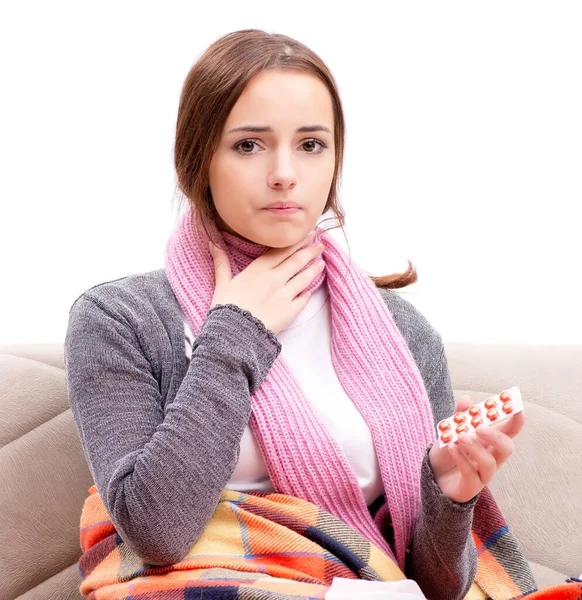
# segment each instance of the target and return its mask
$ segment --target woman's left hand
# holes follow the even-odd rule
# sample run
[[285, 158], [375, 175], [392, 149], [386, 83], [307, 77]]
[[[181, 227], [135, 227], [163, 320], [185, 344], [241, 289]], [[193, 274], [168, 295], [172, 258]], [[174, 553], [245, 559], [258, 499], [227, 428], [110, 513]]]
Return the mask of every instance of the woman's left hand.
[[[437, 440], [429, 450], [429, 460], [435, 480], [444, 494], [452, 500], [459, 503], [467, 502], [476, 496], [493, 478], [495, 473], [511, 455], [513, 451], [513, 439], [521, 430], [526, 420], [523, 411], [495, 426], [482, 425], [470, 434], [464, 433], [459, 436], [459, 443], [453, 443], [441, 449]], [[464, 396], [457, 401], [455, 412], [464, 411], [474, 404], [469, 396]]]

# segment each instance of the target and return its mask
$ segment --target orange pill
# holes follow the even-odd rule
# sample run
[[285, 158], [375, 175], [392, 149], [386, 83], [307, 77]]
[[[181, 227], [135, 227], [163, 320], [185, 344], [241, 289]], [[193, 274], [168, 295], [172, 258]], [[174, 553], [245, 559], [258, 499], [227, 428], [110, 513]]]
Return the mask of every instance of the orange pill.
[[496, 402], [495, 398], [490, 398], [485, 401], [484, 405], [486, 409], [491, 409], [495, 407], [496, 406]]
[[481, 424], [483, 423], [483, 420], [481, 416], [480, 415], [475, 417], [471, 420], [471, 423], [474, 428], [476, 428]]
[[456, 428], [456, 433], [459, 434], [463, 432], [467, 432], [468, 430], [466, 423], [460, 423]]
[[487, 414], [488, 419], [492, 421], [496, 420], [498, 417], [498, 412], [495, 408], [488, 411]]
[[465, 422], [466, 417], [465, 416], [463, 412], [459, 412], [455, 414], [453, 418], [454, 422], [458, 424], [461, 423]]
[[451, 427], [450, 421], [444, 420], [438, 424], [438, 429], [443, 432], [449, 430]]
[[502, 409], [506, 414], [510, 414], [513, 410], [513, 406], [511, 401], [508, 401], [503, 404]]
[[502, 392], [500, 395], [500, 400], [504, 403], [510, 400], [511, 399], [511, 395], [507, 392]]
[[474, 417], [481, 414], [481, 410], [479, 406], [473, 405], [469, 410], [469, 414]]
[[452, 433], [449, 431], [445, 431], [445, 432], [441, 434], [440, 438], [443, 443], [449, 443], [452, 439]]

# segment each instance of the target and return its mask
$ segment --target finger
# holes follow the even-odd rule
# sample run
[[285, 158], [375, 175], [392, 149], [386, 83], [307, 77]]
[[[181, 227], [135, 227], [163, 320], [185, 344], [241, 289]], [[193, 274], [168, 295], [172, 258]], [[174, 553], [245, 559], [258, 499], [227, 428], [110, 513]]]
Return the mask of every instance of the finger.
[[511, 438], [513, 438], [517, 436], [523, 428], [525, 421], [525, 415], [523, 411], [520, 412], [513, 415], [513, 416], [493, 428], [499, 431]]
[[491, 452], [493, 451], [493, 446], [490, 445], [486, 439], [483, 439], [479, 437], [478, 436], [477, 440], [485, 449]]
[[466, 452], [466, 445], [459, 442], [465, 437], [469, 435], [466, 433], [462, 433], [458, 436], [456, 444], [459, 450], [472, 466], [475, 471], [479, 470], [478, 469], [478, 464], [471, 455]]
[[481, 483], [478, 472], [473, 464], [460, 448], [458, 444], [454, 443], [448, 446], [449, 452], [452, 459], [458, 468], [464, 480], [471, 485], [480, 485]]
[[305, 308], [309, 301], [311, 294], [309, 291], [305, 290], [305, 291], [296, 296], [291, 302], [291, 314], [295, 317]]
[[485, 486], [492, 480], [498, 465], [493, 455], [471, 435], [465, 434], [459, 435], [459, 442], [462, 451], [468, 455], [475, 463], [481, 481]]
[[215, 287], [218, 287], [228, 282], [232, 279], [232, 273], [228, 256], [226, 252], [209, 241], [209, 249], [213, 260], [215, 272]]
[[317, 229], [307, 235], [304, 239], [297, 243], [288, 247], [282, 248], [272, 248], [255, 260], [263, 262], [271, 268], [275, 268], [291, 256], [306, 246], [311, 246], [316, 240]]
[[495, 459], [498, 468], [510, 457], [513, 452], [514, 446], [513, 440], [498, 429], [481, 425], [476, 429], [476, 433], [479, 439], [486, 444]]
[[[505, 435], [507, 435], [508, 430], [512, 434], [507, 437], [512, 438], [516, 436], [519, 429], [520, 431], [523, 425], [519, 423], [512, 433], [511, 428], [506, 430], [503, 425], [509, 422], [505, 421], [497, 425], [493, 424], [488, 426], [486, 425], [481, 425], [483, 431], [499, 431]], [[492, 453], [494, 450], [493, 446], [490, 443], [489, 439], [486, 434], [484, 435], [477, 436], [477, 439], [482, 446]]]
[[290, 279], [285, 286], [285, 290], [291, 298], [294, 298], [308, 287], [319, 273], [325, 268], [325, 263], [323, 259], [318, 259], [313, 264]]
[[463, 446], [459, 444], [457, 444], [460, 451], [465, 457], [469, 462], [477, 474], [478, 474], [479, 466], [478, 462], [474, 460], [474, 458], [469, 454], [468, 454]]
[[298, 275], [303, 272], [308, 268], [312, 266], [310, 263], [316, 264], [318, 259], [321, 255], [323, 250], [323, 246], [319, 244], [314, 244], [299, 250], [293, 255], [288, 258], [275, 268], [278, 277], [280, 277], [284, 285]]
[[455, 412], [463, 412], [469, 409], [474, 403], [470, 395], [465, 395], [456, 399], [455, 408]]

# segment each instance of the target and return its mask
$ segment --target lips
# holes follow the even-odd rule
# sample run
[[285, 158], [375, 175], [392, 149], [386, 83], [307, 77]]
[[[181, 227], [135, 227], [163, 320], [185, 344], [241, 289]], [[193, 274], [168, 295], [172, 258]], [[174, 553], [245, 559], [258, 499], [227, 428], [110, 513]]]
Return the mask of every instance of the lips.
[[292, 208], [269, 208], [265, 209], [266, 211], [276, 215], [291, 215], [295, 214], [301, 210], [300, 208], [296, 208], [290, 207]]
[[299, 209], [300, 205], [295, 202], [282, 201], [278, 201], [269, 205], [265, 208], [270, 210], [279, 209]]

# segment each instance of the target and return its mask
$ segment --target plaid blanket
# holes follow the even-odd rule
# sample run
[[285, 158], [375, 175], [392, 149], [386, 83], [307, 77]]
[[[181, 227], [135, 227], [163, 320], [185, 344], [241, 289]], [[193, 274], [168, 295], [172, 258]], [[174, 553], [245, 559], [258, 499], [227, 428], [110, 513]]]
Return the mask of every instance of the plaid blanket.
[[[400, 569], [386, 554], [340, 520], [307, 501], [286, 495], [260, 493], [251, 495], [224, 490], [213, 516], [204, 532], [181, 561], [161, 568], [147, 564], [124, 543], [111, 521], [95, 485], [92, 485], [83, 507], [80, 526], [80, 540], [83, 553], [79, 561], [82, 582], [79, 590], [89, 600], [152, 600], [162, 598], [169, 600], [294, 600], [323, 599], [334, 577], [381, 581], [398, 581], [406, 578]], [[489, 491], [485, 487], [475, 507], [473, 533], [479, 556], [476, 579], [465, 598], [469, 600], [518, 600], [528, 594], [528, 600], [582, 600], [582, 583], [570, 582], [538, 592], [529, 567]]]

